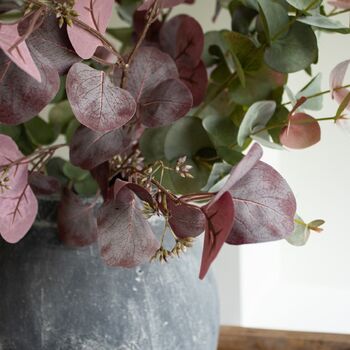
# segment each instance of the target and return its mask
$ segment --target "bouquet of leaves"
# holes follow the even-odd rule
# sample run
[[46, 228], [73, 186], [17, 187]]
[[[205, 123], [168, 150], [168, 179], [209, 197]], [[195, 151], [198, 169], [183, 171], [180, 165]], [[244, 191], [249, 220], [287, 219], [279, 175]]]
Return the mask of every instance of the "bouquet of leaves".
[[[350, 34], [350, 29], [337, 20], [337, 15], [350, 10], [350, 2], [345, 0], [331, 1], [327, 4], [319, 0], [213, 0], [213, 21], [223, 11], [230, 11], [231, 21], [224, 30], [205, 32], [195, 19], [185, 14], [172, 16], [172, 8], [183, 3], [190, 5], [195, 0], [7, 0], [0, 3], [0, 235], [11, 244], [22, 239], [33, 225], [38, 209], [38, 196], [59, 194], [58, 225], [60, 239], [68, 245], [82, 246], [98, 242], [102, 257], [109, 266], [132, 267], [154, 259], [165, 261], [189, 248], [197, 236], [205, 234], [200, 278], [204, 277], [224, 243], [236, 245], [285, 239], [296, 245], [305, 244], [311, 231], [321, 232], [322, 219], [306, 224], [296, 213], [296, 202], [290, 187], [278, 172], [262, 161], [262, 147], [301, 149], [319, 142], [321, 135], [319, 121], [328, 120], [340, 125], [346, 124], [350, 98], [348, 87], [343, 81], [350, 61], [341, 62], [331, 73], [329, 91], [320, 91], [320, 77], [312, 74], [312, 65], [318, 61], [318, 42], [315, 32], [324, 32], [328, 35]], [[320, 108], [320, 97], [327, 94], [340, 103], [334, 117], [317, 119], [306, 113]], [[302, 70], [310, 76], [310, 82], [295, 95], [287, 87], [288, 75]], [[164, 217], [164, 234], [159, 238], [153, 233], [148, 219], [154, 215]], [[107, 27], [114, 10], [127, 25], [121, 28]], [[162, 245], [166, 234], [174, 235], [174, 246], [169, 249]], [[58, 157], [56, 152], [62, 148], [69, 148], [69, 160]]]

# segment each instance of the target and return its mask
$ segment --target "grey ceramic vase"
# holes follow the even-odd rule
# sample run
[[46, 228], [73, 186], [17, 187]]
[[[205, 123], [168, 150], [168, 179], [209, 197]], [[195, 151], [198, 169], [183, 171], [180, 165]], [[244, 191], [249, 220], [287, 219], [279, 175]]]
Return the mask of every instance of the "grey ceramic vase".
[[[216, 350], [219, 325], [218, 301], [215, 283], [210, 272], [204, 281], [198, 280], [198, 275], [201, 252], [200, 241], [180, 259], [171, 259], [168, 264], [152, 263], [132, 269], [108, 268], [101, 262], [97, 245], [79, 249], [68, 248], [59, 242], [55, 223], [56, 207], [57, 203], [51, 200], [41, 201], [38, 218], [33, 228], [23, 240], [14, 246], [0, 240], [0, 350], [178, 350]], [[162, 231], [162, 224], [158, 219], [152, 222], [156, 232]]]

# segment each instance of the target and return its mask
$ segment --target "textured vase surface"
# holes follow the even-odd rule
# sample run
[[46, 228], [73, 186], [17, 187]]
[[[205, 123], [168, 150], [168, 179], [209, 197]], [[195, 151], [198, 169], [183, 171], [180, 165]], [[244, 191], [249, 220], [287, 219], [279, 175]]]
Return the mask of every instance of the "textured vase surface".
[[[42, 199], [36, 224], [25, 238], [14, 246], [0, 240], [0, 350], [215, 350], [217, 346], [219, 319], [217, 292], [213, 276], [209, 273], [204, 281], [198, 280], [198, 275], [201, 253], [201, 241], [196, 242], [195, 246], [180, 258], [173, 258], [167, 264], [153, 263], [131, 269], [113, 268], [106, 267], [100, 257], [97, 245], [77, 249], [69, 248], [61, 244], [58, 238], [55, 224], [56, 202]], [[152, 220], [152, 226], [159, 235], [163, 229], [163, 224], [160, 219]]]

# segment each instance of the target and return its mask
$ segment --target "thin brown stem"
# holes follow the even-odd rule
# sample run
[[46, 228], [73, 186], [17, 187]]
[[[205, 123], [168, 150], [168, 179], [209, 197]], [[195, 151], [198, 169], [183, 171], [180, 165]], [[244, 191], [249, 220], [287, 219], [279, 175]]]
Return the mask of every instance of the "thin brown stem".
[[126, 85], [128, 76], [128, 70], [138, 50], [141, 46], [145, 38], [150, 27], [157, 17], [159, 8], [158, 6], [159, 2], [159, 0], [155, 0], [155, 1], [150, 10], [148, 11], [147, 16], [147, 21], [145, 26], [143, 30], [134, 47], [131, 52], [123, 69], [123, 70], [121, 81], [121, 85], [120, 85], [123, 89]]

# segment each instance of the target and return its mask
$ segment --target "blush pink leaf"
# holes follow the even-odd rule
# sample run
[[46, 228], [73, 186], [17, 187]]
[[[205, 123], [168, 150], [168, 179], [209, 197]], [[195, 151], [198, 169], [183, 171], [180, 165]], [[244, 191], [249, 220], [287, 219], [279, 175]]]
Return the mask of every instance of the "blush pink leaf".
[[230, 193], [224, 192], [219, 198], [212, 201], [202, 209], [207, 219], [206, 222], [204, 244], [199, 279], [203, 279], [208, 271], [210, 266], [217, 256], [231, 231], [234, 222], [235, 212], [234, 205]]
[[[93, 29], [104, 35], [110, 18], [113, 12], [114, 0], [76, 0], [75, 2], [74, 9], [79, 15], [78, 19]], [[68, 26], [67, 29], [69, 38], [77, 54], [84, 59], [88, 59], [92, 57], [98, 46], [103, 46], [101, 40], [87, 30], [82, 28], [76, 24], [71, 25], [73, 26]]]
[[312, 117], [304, 113], [297, 113], [289, 116], [289, 120], [288, 125], [281, 130], [280, 139], [281, 144], [289, 148], [296, 149], [301, 149], [309, 147], [319, 142], [321, 137], [321, 130], [318, 121]]
[[67, 95], [73, 111], [76, 117], [82, 124], [95, 131], [104, 132], [110, 131], [119, 128], [124, 125], [132, 118], [135, 113], [136, 107], [135, 101], [129, 92], [113, 84], [108, 75], [103, 71], [99, 71], [88, 66], [82, 63], [75, 63], [68, 73], [66, 85]]
[[[350, 90], [345, 88], [342, 88], [345, 76], [349, 66], [350, 62], [350, 60], [346, 60], [338, 64], [332, 71], [330, 75], [330, 79], [329, 83], [332, 94], [332, 98], [333, 98], [340, 104], [342, 103], [348, 94], [349, 94]], [[350, 103], [349, 103], [346, 108], [350, 110]]]
[[4, 198], [12, 197], [13, 198], [21, 194], [26, 186], [28, 181], [28, 164], [23, 164], [25, 163], [10, 166], [8, 165], [20, 160], [24, 157], [19, 150], [15, 142], [8, 136], [0, 134], [0, 180], [7, 177], [8, 181], [6, 182], [7, 188], [0, 187], [0, 202]]
[[41, 75], [32, 57], [27, 45], [25, 41], [21, 40], [21, 37], [18, 32], [18, 23], [14, 24], [0, 24], [0, 47], [7, 56], [22, 70], [39, 82], [41, 82]]
[[6, 198], [4, 199], [0, 198], [0, 235], [9, 243], [16, 243], [24, 237], [30, 229], [33, 224], [37, 214], [38, 208], [38, 203], [34, 194], [29, 185], [26, 185], [21, 194], [13, 198]]

